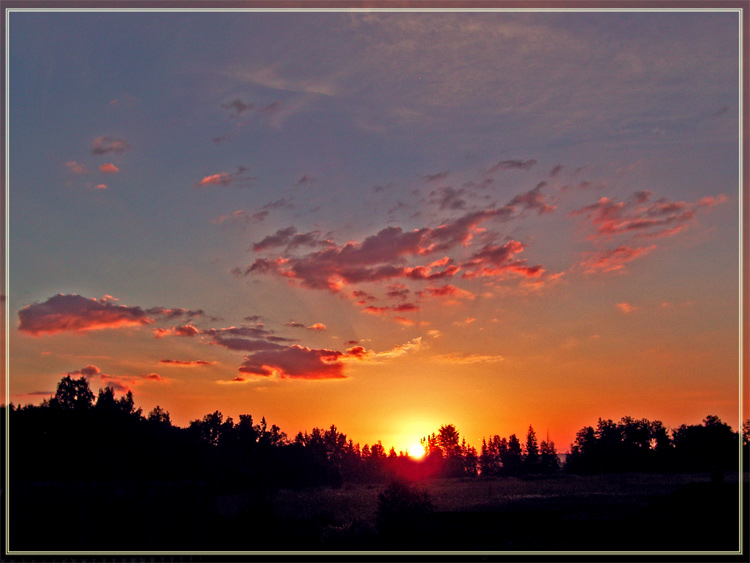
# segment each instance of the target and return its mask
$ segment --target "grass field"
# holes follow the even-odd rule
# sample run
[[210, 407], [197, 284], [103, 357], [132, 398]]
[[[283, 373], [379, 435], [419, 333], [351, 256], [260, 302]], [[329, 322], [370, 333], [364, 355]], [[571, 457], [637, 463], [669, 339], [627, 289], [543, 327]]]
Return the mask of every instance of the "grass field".
[[437, 550], [594, 550], [598, 551], [661, 550], [677, 551], [688, 550], [732, 551], [739, 549], [739, 475], [726, 473], [723, 484], [711, 483], [708, 474], [634, 474], [579, 476], [569, 475], [536, 479], [497, 478], [487, 479], [446, 479], [427, 481], [415, 485], [428, 493], [434, 507], [433, 513], [404, 526], [401, 535], [384, 542], [375, 527], [379, 494], [386, 485], [346, 485], [339, 489], [318, 489], [299, 491], [280, 491], [273, 503], [274, 516], [296, 539], [296, 545], [314, 548]]

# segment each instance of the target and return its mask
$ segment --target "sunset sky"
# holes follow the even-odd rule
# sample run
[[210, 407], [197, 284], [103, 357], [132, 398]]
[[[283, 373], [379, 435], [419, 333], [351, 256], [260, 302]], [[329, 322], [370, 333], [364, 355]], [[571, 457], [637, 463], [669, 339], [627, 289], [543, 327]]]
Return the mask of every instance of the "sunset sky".
[[530, 424], [564, 453], [583, 425], [595, 425], [597, 418], [646, 417], [673, 427], [716, 414], [737, 430], [739, 419], [739, 81], [739, 12], [579, 12], [13, 12], [9, 21], [9, 285], [7, 290], [10, 398], [15, 404], [40, 403], [66, 374], [87, 376], [94, 390], [111, 384], [119, 394], [131, 389], [144, 414], [160, 404], [180, 426], [217, 409], [227, 416], [249, 413], [293, 434], [334, 424], [356, 442], [412, 449], [419, 438], [451, 422], [474, 447], [491, 434], [524, 436]]

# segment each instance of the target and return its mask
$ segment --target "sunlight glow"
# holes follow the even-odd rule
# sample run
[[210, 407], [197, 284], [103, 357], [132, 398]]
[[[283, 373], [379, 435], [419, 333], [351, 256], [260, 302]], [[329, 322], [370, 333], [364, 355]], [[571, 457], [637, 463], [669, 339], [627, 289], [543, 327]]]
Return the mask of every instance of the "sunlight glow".
[[415, 443], [408, 447], [407, 451], [409, 456], [414, 459], [419, 459], [423, 457], [425, 453], [423, 446], [418, 443]]

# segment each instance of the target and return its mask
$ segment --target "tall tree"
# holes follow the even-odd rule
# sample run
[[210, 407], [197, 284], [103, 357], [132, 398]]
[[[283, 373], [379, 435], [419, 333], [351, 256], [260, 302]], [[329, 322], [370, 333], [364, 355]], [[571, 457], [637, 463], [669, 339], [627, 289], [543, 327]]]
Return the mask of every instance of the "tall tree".
[[528, 473], [534, 473], [538, 470], [539, 460], [539, 449], [536, 434], [532, 426], [530, 425], [527, 432], [526, 442], [524, 452], [524, 471]]

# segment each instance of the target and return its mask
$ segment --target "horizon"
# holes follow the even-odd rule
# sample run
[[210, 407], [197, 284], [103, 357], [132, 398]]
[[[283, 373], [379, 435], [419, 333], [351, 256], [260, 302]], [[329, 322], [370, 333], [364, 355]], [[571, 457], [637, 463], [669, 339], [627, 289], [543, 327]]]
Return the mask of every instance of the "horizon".
[[335, 425], [353, 441], [407, 450], [444, 424], [453, 424], [472, 447], [494, 434], [524, 438], [529, 425], [565, 454], [579, 429], [603, 419], [646, 418], [673, 428], [716, 415], [740, 433], [747, 399], [740, 396], [740, 223], [743, 192], [740, 176], [739, 17], [737, 12], [283, 12], [10, 12], [8, 32], [8, 197], [6, 310], [9, 346], [6, 404], [37, 404], [52, 395], [61, 376], [87, 377], [93, 391], [111, 385], [120, 396], [130, 390], [145, 414], [159, 404], [181, 428], [215, 410], [235, 420], [244, 412], [292, 433]]

